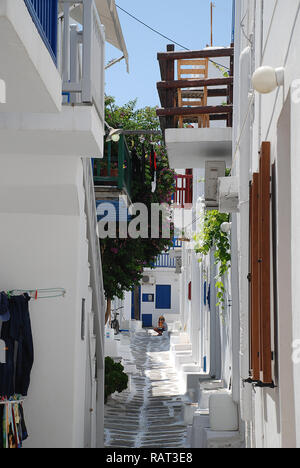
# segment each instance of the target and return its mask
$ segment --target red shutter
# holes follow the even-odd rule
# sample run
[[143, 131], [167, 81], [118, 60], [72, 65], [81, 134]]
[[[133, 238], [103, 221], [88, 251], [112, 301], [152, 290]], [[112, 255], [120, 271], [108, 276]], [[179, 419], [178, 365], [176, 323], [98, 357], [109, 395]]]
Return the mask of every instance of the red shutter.
[[191, 298], [192, 294], [191, 289], [192, 285], [191, 281], [190, 283], [189, 281], [188, 288], [188, 300], [190, 300], [191, 302], [192, 296]]

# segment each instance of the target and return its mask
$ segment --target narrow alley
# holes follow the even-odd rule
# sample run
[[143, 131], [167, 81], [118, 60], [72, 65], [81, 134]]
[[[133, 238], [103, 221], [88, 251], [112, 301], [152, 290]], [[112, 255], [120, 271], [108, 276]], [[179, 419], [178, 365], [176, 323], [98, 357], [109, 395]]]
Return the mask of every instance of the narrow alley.
[[131, 333], [129, 343], [129, 333], [127, 339], [128, 344], [121, 347], [122, 351], [123, 364], [126, 372], [130, 374], [130, 383], [127, 390], [120, 394], [116, 393], [111, 396], [105, 406], [105, 447], [142, 447], [185, 448], [186, 428], [182, 420], [182, 410], [184, 397], [180, 393], [179, 382], [175, 371], [169, 359], [169, 335], [159, 337], [153, 335], [149, 330], [137, 333]]

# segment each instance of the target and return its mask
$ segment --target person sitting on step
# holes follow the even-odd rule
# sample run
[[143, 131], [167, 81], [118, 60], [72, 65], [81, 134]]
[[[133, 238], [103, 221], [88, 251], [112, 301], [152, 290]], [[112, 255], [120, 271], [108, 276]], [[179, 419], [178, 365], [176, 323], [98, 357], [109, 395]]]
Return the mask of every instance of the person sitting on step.
[[163, 332], [168, 330], [168, 327], [164, 317], [162, 316], [160, 316], [158, 320], [158, 327], [153, 329], [158, 335], [156, 336], [160, 336], [164, 333]]

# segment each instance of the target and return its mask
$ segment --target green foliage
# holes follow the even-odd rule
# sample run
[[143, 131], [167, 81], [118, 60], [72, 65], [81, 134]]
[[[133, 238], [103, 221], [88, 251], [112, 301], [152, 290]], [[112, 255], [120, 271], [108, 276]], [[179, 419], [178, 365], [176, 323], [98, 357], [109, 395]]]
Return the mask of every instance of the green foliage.
[[107, 401], [108, 396], [112, 394], [116, 391], [120, 393], [126, 389], [128, 385], [128, 375], [122, 371], [124, 371], [124, 367], [119, 363], [114, 362], [113, 358], [107, 357], [105, 359], [105, 404]]
[[[137, 180], [133, 181], [132, 202], [144, 203], [147, 207], [149, 215], [148, 226], [148, 239], [130, 239], [113, 239], [109, 238], [101, 240], [102, 263], [105, 297], [111, 299], [115, 297], [122, 299], [125, 291], [130, 291], [136, 285], [140, 283], [144, 268], [151, 267], [158, 255], [172, 245], [173, 227], [171, 223], [171, 234], [170, 239], [159, 238], [151, 239], [151, 203], [164, 203], [169, 204], [174, 190], [174, 171], [169, 168], [168, 159], [165, 147], [161, 143], [161, 135], [145, 136], [142, 142], [138, 135], [126, 137], [129, 149], [134, 148], [139, 156], [143, 153], [143, 147], [146, 153], [145, 178], [143, 182]], [[160, 130], [159, 121], [156, 115], [156, 108], [148, 107], [141, 109], [136, 109], [137, 100], [131, 101], [123, 106], [117, 106], [113, 97], [106, 96], [106, 122], [114, 128], [122, 128], [126, 130]], [[157, 156], [157, 177], [156, 190], [152, 193], [152, 180], [150, 166], [150, 154], [153, 146]], [[170, 222], [167, 218], [161, 222]]]
[[221, 231], [221, 224], [229, 221], [229, 215], [225, 213], [221, 213], [215, 210], [205, 212], [203, 223], [203, 229], [201, 233], [195, 235], [194, 239], [197, 243], [195, 249], [196, 252], [205, 256], [209, 254], [210, 251], [214, 246], [216, 250], [214, 254], [218, 268], [218, 273], [215, 284], [217, 291], [217, 295], [218, 301], [217, 306], [221, 306], [224, 311], [224, 302], [225, 288], [222, 279], [229, 269], [231, 264], [230, 240], [228, 234]]

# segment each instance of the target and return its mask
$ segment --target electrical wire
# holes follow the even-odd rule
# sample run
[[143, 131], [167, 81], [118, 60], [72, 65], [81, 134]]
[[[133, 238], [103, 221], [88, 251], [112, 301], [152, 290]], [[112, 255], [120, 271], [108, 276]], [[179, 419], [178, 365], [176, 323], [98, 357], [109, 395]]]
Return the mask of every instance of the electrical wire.
[[191, 50], [189, 49], [175, 41], [166, 36], [150, 26], [143, 22], [133, 15], [116, 4], [116, 8], [117, 7], [132, 18], [152, 31], [157, 34], [168, 40], [177, 45], [183, 49], [187, 51]]
[[[181, 48], [187, 51], [188, 51], [192, 50], [188, 48], [168, 37], [157, 30], [148, 25], [118, 5], [116, 3], [116, 7], [135, 20], [158, 35], [177, 45]], [[214, 61], [210, 59], [209, 60], [210, 62], [225, 69], [230, 70], [230, 68], [226, 66]]]

